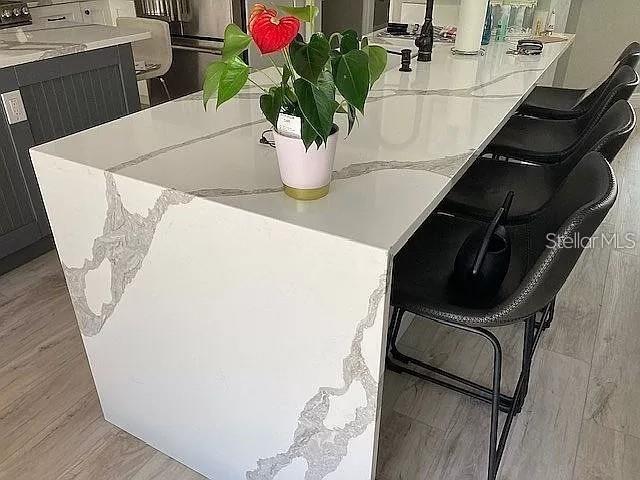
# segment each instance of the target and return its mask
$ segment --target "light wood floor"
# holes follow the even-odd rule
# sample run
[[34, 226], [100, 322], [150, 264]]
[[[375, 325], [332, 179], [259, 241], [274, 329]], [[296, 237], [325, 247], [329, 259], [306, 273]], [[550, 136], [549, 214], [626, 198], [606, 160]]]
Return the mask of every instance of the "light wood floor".
[[[636, 249], [605, 247], [587, 251], [560, 297], [555, 321], [536, 356], [531, 388], [523, 413], [516, 420], [501, 469], [501, 480], [634, 480], [640, 478], [640, 243]], [[0, 480], [123, 479], [191, 480], [204, 478], [103, 421], [57, 257], [52, 252], [0, 278]], [[432, 385], [390, 372], [386, 373], [378, 480], [483, 480], [486, 469], [488, 406]], [[401, 347], [431, 362], [487, 382], [490, 374], [490, 353], [479, 341], [415, 321]], [[634, 234], [640, 242], [640, 132], [619, 156], [614, 165], [621, 184], [621, 197], [601, 231]], [[505, 344], [505, 387], [508, 391], [520, 367], [520, 327], [507, 327], [497, 332]]]

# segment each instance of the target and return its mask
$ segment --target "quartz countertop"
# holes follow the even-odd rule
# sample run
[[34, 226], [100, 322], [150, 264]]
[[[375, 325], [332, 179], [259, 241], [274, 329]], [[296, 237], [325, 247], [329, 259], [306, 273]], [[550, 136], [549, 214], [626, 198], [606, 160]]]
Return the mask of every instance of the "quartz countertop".
[[[432, 211], [532, 89], [543, 74], [571, 44], [572, 36], [567, 41], [546, 45], [542, 56], [514, 56], [506, 53], [514, 44], [498, 43], [489, 45], [484, 56], [468, 57], [452, 56], [449, 45], [436, 44], [432, 63], [414, 64], [412, 73], [399, 73], [399, 57], [390, 55], [388, 70], [374, 87], [366, 106], [366, 114], [350, 137], [339, 141], [331, 192], [324, 199], [306, 203], [293, 200], [282, 192], [275, 150], [259, 143], [260, 135], [270, 127], [259, 110], [260, 89], [249, 87], [218, 111], [212, 108], [204, 112], [200, 94], [194, 94], [36, 148], [40, 160], [49, 155], [65, 161], [203, 198], [254, 214], [390, 251], [398, 249]], [[397, 48], [405, 44], [394, 45], [393, 40], [384, 39], [384, 46]], [[262, 72], [255, 72], [254, 80], [267, 79]], [[339, 124], [343, 133], [347, 130], [341, 119]]]
[[32, 25], [8, 28], [0, 31], [0, 68], [18, 65], [54, 57], [98, 49], [121, 44], [129, 43], [150, 38], [150, 33], [145, 31], [126, 28], [89, 24], [83, 24], [60, 21], [53, 25], [49, 24], [36, 23]]

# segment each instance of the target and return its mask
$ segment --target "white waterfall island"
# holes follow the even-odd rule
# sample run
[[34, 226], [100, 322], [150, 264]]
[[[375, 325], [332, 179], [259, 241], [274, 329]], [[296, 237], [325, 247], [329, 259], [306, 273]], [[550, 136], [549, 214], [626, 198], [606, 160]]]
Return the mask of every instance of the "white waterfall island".
[[391, 56], [389, 68], [369, 98], [364, 119], [348, 140], [339, 142], [332, 188], [328, 197], [309, 203], [297, 202], [283, 194], [274, 150], [257, 142], [268, 125], [259, 112], [257, 89], [248, 89], [217, 112], [205, 112], [196, 94], [33, 149], [31, 153], [47, 208], [104, 414], [106, 419], [210, 478], [224, 480], [369, 480], [374, 479], [384, 365], [391, 258], [430, 213], [544, 73], [569, 45], [570, 41], [547, 45], [542, 57], [507, 56], [507, 44], [491, 45], [483, 58], [452, 57], [447, 45], [436, 45], [432, 64], [414, 64], [412, 73], [398, 72], [399, 57]]

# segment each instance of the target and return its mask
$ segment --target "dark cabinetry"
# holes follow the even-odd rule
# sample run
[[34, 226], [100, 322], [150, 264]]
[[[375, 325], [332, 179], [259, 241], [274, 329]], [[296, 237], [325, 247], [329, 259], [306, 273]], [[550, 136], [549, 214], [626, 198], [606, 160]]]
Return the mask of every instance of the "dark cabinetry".
[[0, 113], [0, 274], [40, 251], [34, 245], [50, 245], [50, 229], [29, 155], [28, 148], [110, 121], [139, 110], [140, 106], [130, 45], [122, 45], [43, 60], [36, 62], [0, 69], [0, 94], [19, 91], [27, 117], [26, 121], [11, 123], [4, 107]]

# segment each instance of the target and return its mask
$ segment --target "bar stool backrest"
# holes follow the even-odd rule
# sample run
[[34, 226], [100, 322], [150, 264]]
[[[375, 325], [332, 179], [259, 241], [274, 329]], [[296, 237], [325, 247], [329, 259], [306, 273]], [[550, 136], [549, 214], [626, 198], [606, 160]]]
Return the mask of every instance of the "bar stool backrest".
[[610, 73], [595, 83], [593, 87], [585, 91], [585, 93], [581, 96], [576, 105], [577, 108], [586, 109], [602, 96], [607, 86], [607, 82], [613, 75], [618, 68], [625, 65], [630, 67], [635, 70], [640, 62], [640, 43], [636, 42], [631, 42], [620, 55], [614, 64]]
[[632, 42], [625, 48], [618, 58], [616, 62], [618, 64], [624, 64], [628, 65], [633, 68], [636, 69], [640, 60], [640, 43], [636, 42]]
[[605, 111], [610, 106], [618, 100], [623, 99], [628, 100], [635, 90], [637, 86], [637, 74], [634, 68], [625, 63], [621, 63], [616, 66], [611, 74], [597, 89], [590, 93], [587, 91], [575, 108], [577, 108], [584, 112], [580, 118], [593, 118], [594, 113]]
[[590, 106], [586, 112], [577, 120], [578, 126], [582, 131], [584, 136], [590, 135], [592, 129], [606, 112], [612, 106], [619, 100], [628, 100], [634, 92], [640, 83], [640, 79], [635, 70], [627, 65], [621, 65], [616, 70], [609, 80], [607, 80], [605, 90], [602, 96]]
[[585, 156], [569, 175], [552, 200], [541, 210], [527, 227], [530, 231], [530, 256], [535, 262], [518, 288], [503, 305], [495, 308], [508, 310], [512, 318], [525, 318], [549, 304], [563, 286], [585, 248], [590, 245], [592, 236], [614, 204], [618, 193], [617, 183], [612, 168], [602, 154], [593, 152]]
[[171, 66], [173, 60], [171, 44], [171, 39], [168, 22], [156, 19], [135, 17], [118, 17], [116, 21], [117, 26], [151, 32], [151, 38], [132, 43], [132, 49], [135, 63], [144, 62], [148, 65], [157, 65], [158, 68], [146, 72], [140, 73], [137, 77], [138, 80], [148, 80], [154, 78], [161, 77], [167, 73]]
[[612, 106], [605, 113], [594, 126], [589, 135], [585, 136], [578, 144], [574, 152], [566, 161], [562, 162], [562, 168], [565, 168], [567, 172], [574, 168], [577, 163], [588, 153], [594, 151], [600, 152], [609, 162], [613, 161], [636, 127], [636, 115], [634, 110], [627, 100], [619, 100]]

